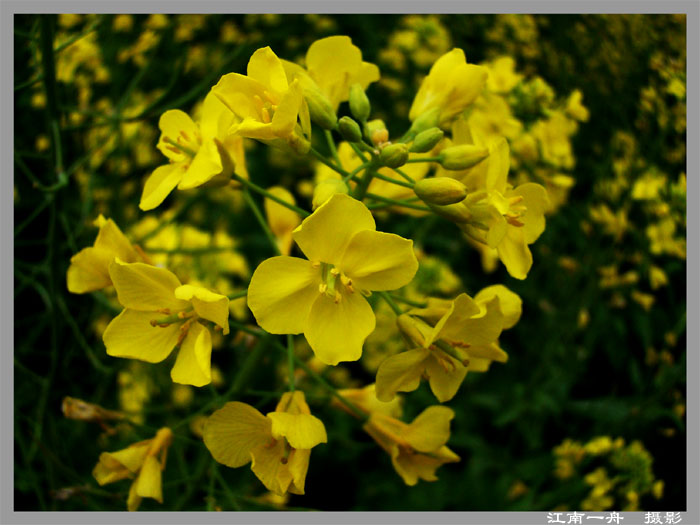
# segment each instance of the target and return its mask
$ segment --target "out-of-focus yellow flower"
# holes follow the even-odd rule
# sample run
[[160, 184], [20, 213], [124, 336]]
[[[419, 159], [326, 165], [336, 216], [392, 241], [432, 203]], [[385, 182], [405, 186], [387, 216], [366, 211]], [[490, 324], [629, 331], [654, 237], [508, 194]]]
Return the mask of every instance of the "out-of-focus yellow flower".
[[145, 260], [143, 254], [135, 249], [112, 219], [106, 219], [101, 215], [92, 223], [100, 229], [92, 247], [85, 248], [71, 258], [71, 263], [67, 271], [67, 289], [72, 293], [82, 294], [102, 289], [112, 285], [112, 281], [109, 274], [109, 266], [116, 257], [127, 263], [136, 262], [141, 262]]
[[515, 68], [515, 60], [509, 56], [504, 56], [493, 60], [490, 64], [486, 64], [488, 71], [488, 77], [486, 85], [489, 90], [495, 93], [509, 93], [521, 80], [524, 75], [516, 73]]
[[394, 234], [375, 231], [376, 225], [371, 213], [361, 202], [347, 195], [336, 194], [302, 222], [293, 233], [293, 238], [309, 260], [286, 256], [273, 257], [262, 262], [254, 272], [248, 290], [248, 304], [259, 325], [272, 334], [304, 334], [316, 356], [326, 364], [335, 365], [342, 361], [355, 361], [361, 357], [363, 340], [375, 329], [375, 315], [364, 297], [371, 290], [393, 290], [409, 283], [417, 271], [418, 263], [413, 252], [413, 242]]
[[446, 446], [450, 433], [450, 421], [455, 415], [451, 409], [441, 406], [431, 406], [426, 409], [409, 424], [379, 412], [373, 412], [363, 428], [389, 455], [396, 471], [407, 485], [414, 486], [420, 478], [425, 481], [435, 481], [439, 478], [434, 474], [438, 467], [446, 463], [458, 462], [461, 458]]
[[415, 97], [408, 116], [412, 122], [429, 111], [437, 108], [439, 124], [443, 127], [448, 126], [454, 118], [464, 111], [478, 96], [484, 88], [488, 74], [486, 68], [472, 64], [467, 64], [463, 50], [456, 48], [437, 59], [428, 75], [423, 81]]
[[156, 208], [176, 186], [180, 190], [195, 188], [218, 177], [226, 181], [234, 172], [242, 177], [247, 177], [242, 139], [230, 134], [229, 129], [235, 125], [236, 119], [211, 92], [205, 99], [202, 108], [201, 120], [198, 125], [185, 113], [179, 110], [169, 110], [162, 115], [159, 122], [161, 134], [157, 147], [171, 162], [159, 167], [150, 175], [145, 184], [139, 207], [145, 211]]
[[62, 411], [65, 417], [71, 419], [85, 421], [102, 422], [106, 420], [118, 420], [126, 418], [123, 413], [105, 409], [101, 406], [68, 396], [65, 396], [62, 402]]
[[[343, 397], [368, 414], [375, 413], [379, 413], [394, 418], [400, 418], [402, 414], [402, 398], [395, 396], [392, 400], [387, 402], [379, 400], [376, 395], [376, 385], [373, 383], [362, 388], [346, 389], [341, 389], [337, 392]], [[331, 403], [334, 406], [343, 410], [348, 411], [347, 406], [340, 402], [333, 396]]]
[[162, 504], [162, 483], [161, 476], [166, 464], [167, 450], [173, 439], [172, 431], [166, 427], [159, 429], [154, 438], [133, 444], [125, 449], [115, 452], [105, 452], [100, 455], [99, 461], [92, 472], [93, 476], [101, 486], [107, 484], [127, 478], [134, 478], [127, 500], [127, 507], [129, 511], [137, 510], [143, 498], [153, 498]]
[[[293, 240], [293, 230], [300, 224], [301, 220], [299, 216], [295, 211], [288, 208], [269, 198], [265, 198], [264, 205], [267, 219], [270, 229], [277, 239], [277, 244], [282, 255], [288, 255], [291, 251]], [[267, 189], [267, 191], [279, 198], [293, 205], [296, 204], [294, 197], [289, 191], [280, 186], [275, 186]]]
[[227, 297], [197, 286], [182, 285], [176, 276], [167, 270], [140, 263], [128, 264], [116, 258], [109, 267], [110, 276], [117, 292], [118, 300], [125, 308], [109, 325], [102, 336], [108, 354], [117, 357], [136, 359], [152, 363], [160, 362], [167, 358], [175, 346], [181, 347], [171, 374], [172, 380], [177, 383], [201, 386], [211, 383], [211, 335], [208, 328], [199, 321], [210, 321], [222, 329], [224, 334], [228, 333], [229, 301]]
[[252, 406], [239, 402], [229, 402], [210, 416], [204, 428], [203, 436], [205, 444], [216, 461], [232, 468], [241, 467], [252, 461], [251, 469], [267, 489], [279, 495], [289, 493], [304, 494], [305, 479], [308, 470], [311, 449], [321, 443], [327, 443], [326, 431], [322, 421], [311, 414], [302, 391], [283, 393], [275, 411], [264, 416]]
[[247, 68], [247, 76], [236, 73], [231, 73], [223, 76], [211, 91], [241, 120], [230, 128], [230, 132], [242, 137], [253, 138], [274, 146], [288, 145], [303, 154], [308, 148], [308, 142], [301, 135], [296, 125], [299, 118], [304, 135], [310, 135], [310, 120], [308, 107], [302, 95], [302, 90], [298, 80], [288, 82], [282, 62], [268, 46], [254, 52], [249, 61]]
[[132, 15], [128, 14], [119, 14], [114, 17], [112, 25], [114, 31], [119, 32], [126, 32], [130, 31], [133, 27], [133, 19]]
[[589, 118], [589, 111], [582, 103], [583, 93], [578, 89], [573, 91], [567, 100], [566, 105], [566, 113], [573, 118], [581, 122], [586, 122]]

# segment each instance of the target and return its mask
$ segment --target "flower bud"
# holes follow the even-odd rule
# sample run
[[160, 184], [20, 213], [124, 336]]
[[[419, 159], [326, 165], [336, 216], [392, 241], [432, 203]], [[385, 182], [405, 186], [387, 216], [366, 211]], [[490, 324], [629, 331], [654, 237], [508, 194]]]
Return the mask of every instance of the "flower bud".
[[349, 142], [362, 142], [362, 133], [360, 128], [358, 124], [351, 117], [343, 116], [338, 122], [338, 130], [342, 137]]
[[426, 324], [411, 316], [405, 313], [398, 316], [396, 322], [397, 322], [397, 326], [402, 336], [413, 345], [421, 347], [424, 345], [425, 341], [424, 335], [419, 328], [419, 323]]
[[414, 136], [420, 133], [431, 128], [438, 126], [440, 114], [440, 107], [435, 107], [417, 117], [408, 132]]
[[380, 119], [376, 119], [365, 123], [364, 128], [364, 134], [365, 138], [375, 145], [381, 144], [387, 141], [389, 136], [385, 123]]
[[360, 84], [356, 83], [350, 87], [349, 98], [349, 104], [352, 115], [361, 122], [366, 122], [370, 114], [371, 110], [370, 102], [364, 90]]
[[417, 196], [426, 203], [438, 205], [448, 205], [457, 203], [463, 201], [467, 195], [467, 188], [458, 180], [447, 177], [434, 177], [417, 181], [414, 186], [414, 190]]
[[468, 209], [464, 202], [459, 202], [454, 204], [444, 205], [438, 205], [427, 203], [433, 212], [442, 217], [459, 224], [466, 224], [471, 220], [472, 216], [471, 212]]
[[288, 144], [293, 151], [300, 155], [306, 155], [309, 151], [311, 147], [310, 141], [306, 139], [303, 135], [295, 132], [287, 140]]
[[469, 144], [465, 144], [445, 148], [440, 154], [440, 163], [443, 168], [450, 170], [460, 170], [470, 168], [474, 166], [489, 156], [489, 152], [487, 148]]
[[336, 179], [326, 179], [317, 184], [314, 190], [312, 202], [312, 210], [314, 210], [323, 204], [335, 194], [337, 193], [348, 194], [348, 187], [342, 180]]
[[444, 136], [444, 132], [437, 127], [433, 127], [421, 132], [416, 136], [410, 149], [411, 152], [423, 153], [428, 152], [434, 148], [442, 139]]
[[380, 162], [384, 165], [391, 168], [397, 168], [405, 164], [408, 159], [408, 146], [401, 143], [397, 143], [388, 145], [382, 149], [379, 158]]
[[337, 123], [337, 116], [335, 111], [329, 100], [320, 90], [306, 87], [304, 90], [304, 96], [307, 102], [311, 119], [314, 123], [318, 124], [321, 128], [329, 130], [334, 129]]

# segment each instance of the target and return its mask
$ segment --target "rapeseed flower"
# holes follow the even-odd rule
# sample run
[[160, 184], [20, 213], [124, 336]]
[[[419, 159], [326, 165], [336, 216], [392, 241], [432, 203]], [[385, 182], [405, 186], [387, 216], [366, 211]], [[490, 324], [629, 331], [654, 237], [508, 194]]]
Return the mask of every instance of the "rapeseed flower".
[[173, 382], [201, 386], [211, 383], [211, 333], [203, 322], [211, 322], [228, 334], [229, 298], [198, 286], [182, 285], [177, 277], [168, 270], [141, 263], [127, 263], [115, 258], [110, 267], [110, 275], [116, 289], [118, 300], [126, 308], [106, 327], [103, 337], [107, 352], [111, 356], [135, 359], [155, 363], [164, 361], [176, 346], [180, 348], [171, 376]]
[[100, 455], [99, 461], [93, 470], [93, 476], [100, 486], [127, 478], [134, 478], [127, 500], [127, 507], [129, 511], [137, 510], [143, 497], [153, 498], [160, 503], [163, 503], [161, 473], [165, 468], [168, 447], [172, 444], [173, 434], [169, 428], [165, 427], [157, 431], [154, 438], [133, 444], [125, 449], [115, 452], [105, 452]]
[[305, 479], [308, 470], [311, 449], [321, 443], [327, 443], [326, 430], [321, 420], [312, 415], [302, 390], [283, 394], [274, 412], [264, 415], [250, 405], [239, 402], [229, 402], [211, 415], [205, 425], [203, 433], [204, 443], [216, 461], [232, 468], [237, 468], [252, 462], [251, 469], [268, 490], [278, 495], [289, 493], [304, 494]]
[[408, 284], [416, 273], [418, 265], [413, 249], [413, 242], [394, 234], [375, 231], [375, 222], [370, 211], [359, 201], [344, 194], [335, 194], [294, 230], [293, 238], [309, 260], [286, 256], [273, 257], [262, 262], [254, 272], [248, 290], [248, 304], [259, 325], [272, 334], [304, 334], [315, 355], [325, 364], [335, 365], [342, 361], [354, 361], [361, 357], [363, 341], [375, 328], [375, 314], [364, 297], [371, 291], [393, 290]]
[[169, 110], [162, 115], [159, 122], [161, 133], [157, 148], [169, 159], [170, 163], [156, 168], [146, 181], [139, 206], [144, 211], [153, 209], [160, 205], [170, 192], [176, 187], [182, 190], [198, 187], [218, 176], [226, 180], [235, 172], [240, 176], [247, 177], [242, 139], [229, 134], [229, 130], [237, 120], [211, 92], [203, 102], [200, 121], [196, 124], [185, 112], [178, 110]]

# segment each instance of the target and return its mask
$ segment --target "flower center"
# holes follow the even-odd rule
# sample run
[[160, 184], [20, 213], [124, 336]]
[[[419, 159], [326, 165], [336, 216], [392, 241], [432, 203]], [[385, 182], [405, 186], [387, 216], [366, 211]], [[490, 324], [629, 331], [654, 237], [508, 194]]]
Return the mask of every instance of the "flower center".
[[333, 265], [328, 263], [315, 263], [314, 267], [320, 267], [322, 281], [319, 286], [319, 293], [325, 294], [329, 297], [333, 299], [336, 304], [342, 300], [343, 292], [348, 293], [354, 293], [355, 290], [351, 279], [349, 278]]

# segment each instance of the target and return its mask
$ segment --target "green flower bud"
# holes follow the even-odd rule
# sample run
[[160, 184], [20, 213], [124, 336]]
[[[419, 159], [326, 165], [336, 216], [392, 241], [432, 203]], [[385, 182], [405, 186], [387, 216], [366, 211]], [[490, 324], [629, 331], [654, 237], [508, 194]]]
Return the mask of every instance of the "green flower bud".
[[409, 134], [414, 136], [428, 129], [438, 126], [440, 114], [440, 107], [435, 107], [416, 118], [409, 130]]
[[348, 187], [341, 179], [326, 179], [317, 184], [314, 190], [312, 201], [312, 210], [314, 210], [331, 198], [335, 194], [337, 193], [348, 194]]
[[429, 203], [427, 203], [433, 212], [442, 217], [459, 224], [466, 224], [471, 220], [472, 216], [464, 202], [458, 202], [458, 203], [446, 205], [436, 205]]
[[338, 120], [336, 113], [330, 102], [327, 98], [320, 90], [307, 87], [303, 92], [309, 108], [310, 117], [312, 121], [324, 129], [330, 130], [335, 128]]
[[434, 177], [417, 181], [414, 186], [414, 191], [419, 198], [428, 204], [440, 205], [443, 206], [458, 203], [464, 200], [467, 195], [467, 188], [458, 180], [447, 177]]
[[381, 144], [387, 141], [389, 136], [384, 122], [380, 119], [376, 119], [365, 123], [364, 128], [364, 134], [365, 138], [375, 145]]
[[380, 162], [384, 165], [391, 168], [397, 168], [405, 164], [408, 159], [408, 146], [401, 143], [391, 144], [383, 148], [380, 153], [379, 158]]
[[344, 116], [338, 120], [338, 130], [342, 137], [349, 142], [362, 142], [362, 132], [359, 125], [354, 120], [347, 116]]
[[434, 148], [442, 139], [444, 136], [444, 132], [437, 127], [433, 127], [421, 132], [416, 136], [410, 149], [411, 152], [423, 153], [428, 152]]
[[449, 170], [460, 170], [470, 168], [474, 166], [489, 156], [489, 152], [487, 148], [474, 145], [465, 145], [452, 146], [442, 150], [439, 157], [442, 167]]
[[352, 115], [361, 122], [366, 122], [370, 114], [371, 110], [370, 102], [364, 90], [360, 84], [356, 83], [350, 87], [349, 98], [349, 104]]

